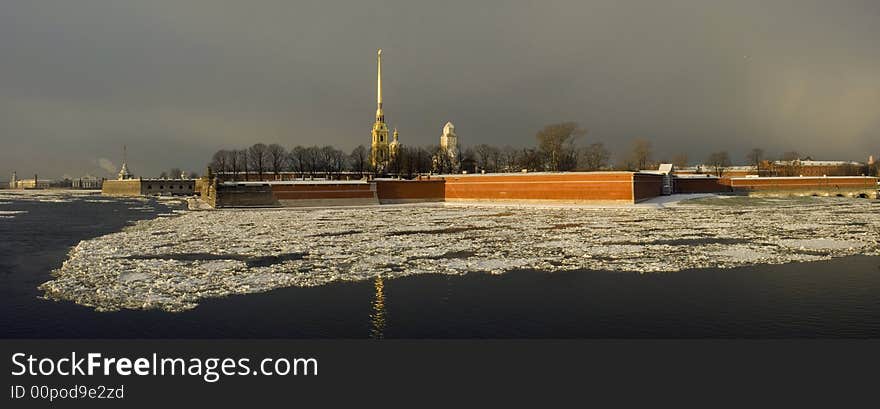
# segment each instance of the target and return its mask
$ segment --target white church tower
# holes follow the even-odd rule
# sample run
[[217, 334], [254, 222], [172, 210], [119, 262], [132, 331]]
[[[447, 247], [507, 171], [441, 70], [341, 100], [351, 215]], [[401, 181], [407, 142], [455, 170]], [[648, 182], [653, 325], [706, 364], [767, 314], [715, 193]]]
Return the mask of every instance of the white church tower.
[[134, 178], [127, 166], [127, 148], [124, 144], [123, 149], [123, 160], [121, 168], [118, 174], [118, 180], [126, 180]]
[[446, 154], [454, 170], [459, 169], [460, 153], [457, 135], [455, 133], [455, 127], [451, 122], [447, 122], [443, 128], [443, 132], [440, 138], [440, 150]]

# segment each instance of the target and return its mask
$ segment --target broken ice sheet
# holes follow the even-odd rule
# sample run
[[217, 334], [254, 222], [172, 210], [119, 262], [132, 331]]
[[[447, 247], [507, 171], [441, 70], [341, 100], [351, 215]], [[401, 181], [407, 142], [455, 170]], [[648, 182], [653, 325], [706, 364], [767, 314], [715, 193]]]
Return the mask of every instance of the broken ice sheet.
[[579, 269], [616, 271], [667, 272], [696, 268], [727, 268], [760, 263], [770, 264], [818, 260], [857, 254], [877, 254], [880, 224], [871, 201], [836, 198], [757, 199], [749, 198], [709, 198], [664, 208], [612, 207], [608, 208], [456, 205], [437, 204], [325, 209], [256, 209], [195, 212], [140, 222], [120, 232], [79, 242], [52, 280], [40, 285], [48, 299], [71, 301], [103, 311], [153, 308], [178, 312], [196, 307], [201, 299], [237, 294], [262, 292], [281, 287], [325, 285], [337, 281], [367, 280], [380, 275], [390, 278], [426, 273], [459, 274], [486, 272], [498, 274], [517, 269], [534, 269], [548, 272]]

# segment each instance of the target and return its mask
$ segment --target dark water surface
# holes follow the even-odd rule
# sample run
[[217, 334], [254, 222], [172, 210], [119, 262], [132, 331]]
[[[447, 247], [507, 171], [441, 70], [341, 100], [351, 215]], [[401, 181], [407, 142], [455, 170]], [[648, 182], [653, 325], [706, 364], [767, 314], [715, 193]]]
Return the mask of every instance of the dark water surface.
[[1, 199], [13, 203], [0, 206], [0, 210], [27, 210], [13, 218], [0, 219], [0, 333], [4, 337], [142, 338], [163, 337], [347, 337], [484, 338], [513, 337], [880, 337], [880, 257], [857, 256], [822, 262], [748, 267], [722, 270], [706, 269], [657, 274], [586, 271], [552, 273], [521, 271], [495, 276], [479, 273], [462, 276], [426, 275], [396, 279], [336, 284], [312, 288], [285, 288], [261, 294], [242, 295], [204, 301], [196, 309], [178, 314], [158, 311], [126, 311], [102, 313], [67, 302], [41, 301], [37, 285], [49, 279], [49, 273], [63, 262], [71, 246], [81, 240], [116, 231], [136, 220], [151, 218], [172, 208], [157, 201], [119, 200], [108, 203], [91, 203], [93, 197], [73, 197], [69, 203], [50, 203]]

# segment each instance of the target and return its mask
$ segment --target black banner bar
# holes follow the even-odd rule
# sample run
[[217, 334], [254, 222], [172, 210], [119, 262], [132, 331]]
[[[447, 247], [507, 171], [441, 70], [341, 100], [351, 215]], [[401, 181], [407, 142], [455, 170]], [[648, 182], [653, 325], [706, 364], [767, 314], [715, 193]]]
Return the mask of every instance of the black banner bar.
[[[796, 402], [825, 402], [830, 406], [874, 398], [880, 347], [879, 341], [777, 340], [773, 341], [721, 340], [387, 340], [378, 341], [326, 340], [2, 340], [7, 407], [93, 407], [100, 406], [153, 407], [157, 405], [239, 407], [276, 403], [288, 407], [303, 405], [323, 407], [351, 404], [365, 407], [443, 405], [468, 408], [476, 404], [533, 404], [537, 407], [646, 404], [695, 404], [706, 408], [733, 403], [762, 406], [772, 401], [789, 406]], [[23, 367], [12, 360], [16, 352], [20, 363], [32, 355], [36, 364], [45, 357], [56, 363], [75, 354], [78, 359], [97, 352], [104, 358], [142, 360], [145, 367], [162, 358], [200, 363], [201, 374], [121, 375], [111, 370], [111, 375], [12, 376]], [[314, 358], [314, 366], [305, 370], [301, 360], [298, 374], [276, 375], [275, 371], [285, 372], [285, 364], [274, 366], [278, 359]], [[225, 358], [236, 362], [229, 367], [245, 375], [219, 375], [215, 381], [206, 381], [205, 368], [214, 364], [217, 371]], [[125, 394], [117, 398], [83, 398], [81, 392], [101, 387]], [[244, 358], [257, 373], [248, 374], [237, 365]], [[259, 363], [269, 357], [268, 374], [260, 372]], [[44, 361], [44, 370], [53, 364]]]

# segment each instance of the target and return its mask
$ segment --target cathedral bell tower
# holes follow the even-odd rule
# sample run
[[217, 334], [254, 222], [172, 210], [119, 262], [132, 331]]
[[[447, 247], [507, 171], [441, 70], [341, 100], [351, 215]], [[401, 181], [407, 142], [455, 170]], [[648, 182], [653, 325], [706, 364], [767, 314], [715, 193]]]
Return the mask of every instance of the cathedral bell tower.
[[372, 129], [372, 136], [370, 160], [373, 168], [380, 172], [385, 170], [390, 159], [389, 143], [388, 136], [389, 132], [386, 124], [383, 110], [382, 95], [381, 56], [382, 50], [378, 48], [377, 55], [377, 62], [378, 66], [377, 77], [377, 102], [376, 119]]

